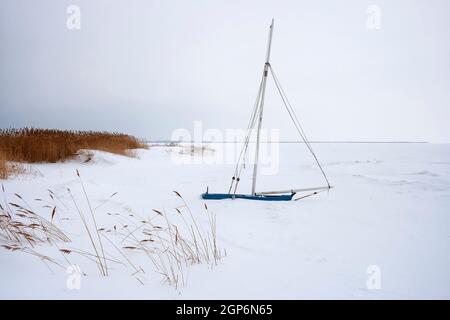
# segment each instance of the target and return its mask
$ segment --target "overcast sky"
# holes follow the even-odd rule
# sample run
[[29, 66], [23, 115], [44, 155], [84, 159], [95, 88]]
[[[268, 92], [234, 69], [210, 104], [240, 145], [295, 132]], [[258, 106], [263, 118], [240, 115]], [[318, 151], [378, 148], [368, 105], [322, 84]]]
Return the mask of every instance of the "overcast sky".
[[[0, 0], [0, 127], [15, 127], [28, 126], [122, 131], [150, 139], [169, 139], [174, 129], [181, 128], [192, 129], [194, 120], [202, 120], [205, 128], [233, 128], [246, 127], [255, 98], [264, 62], [268, 28], [271, 18], [275, 18], [271, 63], [311, 140], [369, 140], [450, 142], [450, 2], [446, 0], [400, 0], [378, 1], [352, 0], [287, 1], [137, 0]], [[269, 82], [263, 127], [280, 128], [281, 139], [296, 139], [295, 132], [277, 96], [273, 82]], [[81, 10], [81, 30], [69, 30], [66, 25], [69, 16], [66, 11], [70, 4], [78, 5]], [[367, 28], [368, 5], [377, 5], [381, 12], [380, 29]]]

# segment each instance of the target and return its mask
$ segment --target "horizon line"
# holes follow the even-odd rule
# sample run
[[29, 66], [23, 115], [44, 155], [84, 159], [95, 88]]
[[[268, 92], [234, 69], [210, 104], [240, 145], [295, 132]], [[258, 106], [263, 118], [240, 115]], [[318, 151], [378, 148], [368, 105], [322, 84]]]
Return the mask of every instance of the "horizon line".
[[[425, 141], [334, 141], [330, 140], [330, 141], [319, 140], [317, 141], [307, 141], [310, 143], [344, 143], [342, 144], [349, 143], [368, 143], [381, 144], [385, 143], [400, 144], [426, 144], [431, 142]], [[244, 143], [245, 141], [238, 140], [232, 141], [221, 140], [221, 141], [202, 140], [200, 141], [190, 140], [186, 141], [178, 140], [144, 140], [144, 142], [149, 143]], [[281, 141], [261, 141], [261, 143], [306, 143], [303, 141], [296, 141], [285, 140]], [[256, 141], [249, 141], [249, 143], [256, 143]]]

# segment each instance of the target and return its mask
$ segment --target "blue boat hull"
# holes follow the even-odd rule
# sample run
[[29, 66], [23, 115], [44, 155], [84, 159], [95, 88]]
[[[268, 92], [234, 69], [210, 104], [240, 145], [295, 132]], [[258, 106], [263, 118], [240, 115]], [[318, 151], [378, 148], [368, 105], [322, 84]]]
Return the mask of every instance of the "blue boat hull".
[[208, 193], [203, 193], [202, 198], [206, 200], [212, 200], [235, 199], [244, 199], [251, 200], [274, 201], [290, 201], [294, 195], [295, 194], [281, 195], [258, 195], [236, 194], [230, 194]]

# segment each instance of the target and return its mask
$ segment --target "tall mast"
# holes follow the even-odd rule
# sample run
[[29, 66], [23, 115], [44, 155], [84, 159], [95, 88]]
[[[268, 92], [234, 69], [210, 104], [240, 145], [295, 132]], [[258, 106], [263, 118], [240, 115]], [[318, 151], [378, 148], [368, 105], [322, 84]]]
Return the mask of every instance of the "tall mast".
[[252, 190], [252, 194], [255, 195], [256, 183], [257, 172], [258, 166], [259, 151], [260, 137], [260, 131], [262, 122], [264, 102], [266, 85], [269, 65], [272, 37], [274, 24], [274, 20], [273, 18], [270, 27], [268, 41], [266, 59], [265, 63], [262, 83], [262, 87], [259, 111], [259, 119], [257, 131], [256, 151], [255, 156], [254, 168], [253, 173]]

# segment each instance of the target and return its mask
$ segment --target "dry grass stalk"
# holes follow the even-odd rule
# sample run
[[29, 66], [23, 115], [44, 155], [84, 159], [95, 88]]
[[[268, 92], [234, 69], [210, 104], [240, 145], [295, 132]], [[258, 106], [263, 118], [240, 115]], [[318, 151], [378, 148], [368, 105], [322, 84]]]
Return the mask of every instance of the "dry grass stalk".
[[100, 229], [98, 228], [93, 209], [92, 208], [89, 198], [85, 189], [84, 184], [82, 180], [78, 170], [76, 170], [76, 172], [83, 190], [84, 195], [89, 208], [94, 225], [98, 240], [103, 258], [103, 262], [104, 272], [107, 277], [108, 273], [108, 269], [104, 250], [100, 235]]
[[[175, 191], [174, 193], [182, 200], [183, 206], [175, 208], [175, 217], [163, 210], [152, 209], [156, 213], [149, 219], [144, 220], [140, 217], [134, 217], [136, 221], [130, 221], [130, 219], [119, 214], [128, 224], [126, 230], [131, 226], [133, 227], [132, 231], [124, 232], [119, 231], [123, 238], [124, 248], [129, 249], [143, 251], [151, 261], [157, 272], [163, 276], [163, 280], [178, 287], [180, 285], [185, 286], [187, 281], [187, 274], [189, 265], [205, 263], [211, 265], [217, 265], [222, 256], [222, 254], [217, 244], [216, 216], [208, 210], [205, 204], [205, 209], [208, 221], [208, 225], [206, 231], [200, 227], [191, 210], [180, 193]], [[182, 224], [177, 224], [171, 221], [174, 218], [181, 220]]]
[[[67, 189], [73, 205], [68, 207], [53, 191], [48, 189], [49, 201], [39, 198], [35, 200], [49, 210], [49, 221], [36, 213], [21, 195], [16, 194], [17, 202], [7, 201], [3, 185], [4, 203], [0, 204], [0, 246], [10, 251], [21, 251], [39, 257], [44, 263], [51, 262], [61, 267], [65, 267], [54, 258], [40, 254], [35, 250], [38, 245], [45, 243], [55, 246], [67, 265], [71, 265], [69, 258], [74, 254], [79, 255], [96, 264], [101, 275], [109, 276], [107, 262], [130, 266], [132, 270], [131, 276], [143, 283], [136, 275], [140, 273], [145, 274], [144, 270], [133, 262], [132, 258], [142, 254], [149, 259], [155, 271], [162, 276], [162, 281], [178, 287], [187, 285], [189, 266], [202, 263], [211, 266], [217, 265], [223, 255], [217, 244], [217, 227], [216, 216], [205, 206], [206, 217], [201, 225], [180, 193], [175, 191], [176, 196], [182, 201], [182, 205], [170, 211], [153, 209], [152, 216], [142, 216], [125, 207], [123, 211], [113, 213], [106, 211], [107, 215], [116, 220], [112, 228], [98, 227], [95, 216], [96, 211], [118, 193], [115, 193], [95, 207], [92, 206], [79, 172], [77, 173], [88, 209], [84, 210], [76, 200], [71, 190]], [[93, 252], [60, 245], [65, 244], [71, 240], [54, 224], [64, 213], [72, 210], [78, 214], [89, 238]], [[119, 251], [121, 260], [107, 253], [107, 249]], [[91, 219], [83, 211], [89, 210]]]
[[44, 262], [51, 262], [62, 267], [57, 261], [47, 256], [40, 254], [33, 249], [43, 244], [57, 245], [58, 242], [68, 243], [70, 240], [61, 229], [37, 213], [18, 193], [14, 195], [21, 201], [17, 202], [8, 202], [6, 198], [4, 186], [2, 184], [3, 204], [0, 204], [0, 238], [1, 246], [6, 249], [12, 251], [19, 251], [39, 257]]
[[97, 250], [97, 245], [93, 237], [87, 221], [84, 215], [76, 201], [70, 189], [68, 188], [67, 190], [70, 196], [75, 207], [77, 212], [81, 219], [88, 236], [91, 244], [95, 253], [95, 256], [97, 260], [97, 265], [101, 274], [106, 277], [107, 273], [105, 267], [98, 249]]

